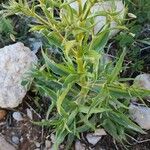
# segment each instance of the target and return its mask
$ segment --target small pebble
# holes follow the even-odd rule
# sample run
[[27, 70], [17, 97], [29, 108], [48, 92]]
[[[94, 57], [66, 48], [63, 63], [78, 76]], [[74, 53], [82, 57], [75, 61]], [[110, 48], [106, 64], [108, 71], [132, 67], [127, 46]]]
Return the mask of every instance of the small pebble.
[[18, 145], [20, 141], [18, 137], [16, 136], [12, 136], [12, 141], [13, 143]]
[[100, 136], [107, 135], [107, 134], [104, 129], [96, 129], [93, 135], [98, 136]]
[[27, 112], [27, 116], [32, 120], [33, 120], [33, 116], [32, 111], [28, 108], [26, 110]]
[[13, 116], [13, 118], [17, 121], [22, 121], [23, 119], [23, 118], [20, 112], [14, 112], [12, 116]]
[[46, 148], [50, 148], [51, 146], [51, 141], [47, 140], [45, 142], [45, 146]]
[[24, 142], [22, 141], [24, 140], [22, 136], [20, 139], [20, 142]]
[[36, 142], [35, 144], [38, 149], [41, 145], [39, 142]]
[[83, 144], [78, 140], [75, 142], [75, 150], [86, 150]]
[[131, 119], [135, 121], [141, 128], [149, 130], [150, 128], [150, 109], [149, 107], [134, 105], [135, 104], [130, 104], [129, 111], [129, 112]]
[[2, 120], [7, 114], [7, 112], [5, 111], [6, 110], [0, 109], [0, 120]]
[[64, 147], [66, 147], [62, 144], [59, 146], [60, 150], [64, 150]]
[[94, 145], [96, 145], [99, 141], [101, 138], [101, 136], [94, 135], [93, 133], [88, 133], [86, 136], [87, 141], [91, 144]]
[[55, 135], [52, 133], [50, 137], [53, 144], [54, 142], [55, 144]]

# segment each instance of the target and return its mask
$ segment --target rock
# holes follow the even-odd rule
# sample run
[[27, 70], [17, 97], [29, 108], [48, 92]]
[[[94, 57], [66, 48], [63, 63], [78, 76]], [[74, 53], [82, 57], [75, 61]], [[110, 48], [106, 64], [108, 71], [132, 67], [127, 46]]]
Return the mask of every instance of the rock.
[[0, 122], [7, 114], [6, 110], [1, 109], [0, 112]]
[[27, 112], [27, 116], [32, 120], [33, 120], [33, 116], [32, 111], [28, 108], [26, 110]]
[[100, 65], [104, 67], [105, 65], [109, 65], [107, 64], [112, 62], [112, 61], [111, 57], [107, 54], [104, 53], [101, 55], [100, 62], [101, 60]]
[[41, 39], [40, 38], [36, 39], [38, 38], [30, 38], [28, 39], [31, 50], [35, 53], [39, 52], [38, 51], [42, 46], [43, 45]]
[[143, 89], [150, 90], [150, 74], [140, 74], [142, 75], [138, 75], [134, 80], [134, 85], [133, 83], [134, 86], [138, 86], [138, 87]]
[[37, 63], [37, 58], [36, 56], [29, 48], [25, 47], [23, 43], [18, 42], [18, 43], [12, 45], [6, 46], [5, 47], [0, 49], [0, 93], [0, 107], [5, 108], [13, 108], [18, 106], [22, 101], [27, 91], [27, 89], [23, 86], [21, 84], [22, 80], [26, 77], [26, 73], [30, 70], [33, 65], [33, 64]]
[[50, 148], [52, 146], [51, 141], [47, 140], [45, 142], [45, 146], [46, 148]]
[[16, 150], [16, 148], [9, 143], [1, 136], [0, 137], [0, 150]]
[[[91, 9], [91, 14], [96, 14], [94, 13], [105, 11], [105, 12], [115, 10], [115, 12], [118, 12], [118, 15], [114, 18], [118, 17], [117, 18], [119, 21], [124, 19], [125, 13], [125, 7], [122, 1], [123, 0], [117, 0], [113, 1], [108, 1], [96, 3]], [[101, 16], [103, 15], [95, 17], [95, 22], [96, 24], [94, 28], [94, 33], [97, 34], [102, 28], [106, 23], [106, 16]], [[111, 20], [112, 18], [110, 28], [111, 28], [110, 37], [111, 37], [117, 34], [120, 31], [117, 29], [113, 29], [115, 28], [119, 25], [118, 24], [112, 17]], [[78, 11], [78, 6], [77, 2], [74, 2], [69, 5], [77, 11]], [[82, 7], [83, 7], [86, 1], [87, 0], [83, 0], [82, 3]], [[115, 4], [115, 8], [114, 6]]]
[[78, 140], [75, 142], [75, 150], [86, 150], [84, 145]]
[[13, 143], [18, 145], [20, 141], [20, 139], [16, 136], [12, 136], [12, 141]]
[[129, 112], [131, 117], [141, 128], [149, 130], [150, 128], [150, 108], [144, 106], [140, 106], [132, 104], [131, 104], [129, 108]]
[[138, 17], [132, 13], [128, 13], [128, 17], [133, 18], [134, 19]]
[[[141, 89], [150, 90], [150, 74], [141, 74], [137, 76], [134, 80], [133, 86], [137, 87]], [[150, 99], [150, 95], [149, 95], [144, 98]]]
[[98, 143], [102, 136], [100, 135], [96, 135], [92, 133], [88, 133], [86, 136], [87, 141], [91, 144], [94, 145], [96, 145]]
[[51, 138], [51, 142], [54, 143], [55, 143], [55, 136], [52, 132], [50, 138]]
[[41, 145], [39, 142], [36, 142], [35, 144], [38, 149]]
[[107, 135], [107, 134], [104, 129], [96, 129], [94, 133], [95, 136], [100, 136]]
[[59, 147], [59, 150], [64, 150], [65, 149], [65, 145], [63, 144], [62, 143]]
[[23, 119], [23, 118], [20, 112], [14, 112], [12, 116], [13, 116], [13, 118], [17, 121], [22, 121]]

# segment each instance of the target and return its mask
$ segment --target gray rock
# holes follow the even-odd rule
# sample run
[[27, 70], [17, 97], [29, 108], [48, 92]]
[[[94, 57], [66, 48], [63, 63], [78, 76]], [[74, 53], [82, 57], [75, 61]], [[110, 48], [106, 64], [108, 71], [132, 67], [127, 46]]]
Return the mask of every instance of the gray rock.
[[13, 118], [17, 121], [22, 121], [23, 119], [23, 118], [20, 112], [14, 112], [12, 116], [13, 116]]
[[[103, 11], [109, 11], [115, 9], [116, 12], [120, 12], [119, 13], [116, 17], [120, 20], [122, 20], [124, 18], [125, 14], [125, 7], [123, 3], [122, 4], [122, 0], [117, 0], [113, 1], [113, 2], [108, 0], [108, 1], [96, 3], [91, 9], [91, 14], [93, 14], [93, 15], [98, 12]], [[106, 23], [106, 17], [104, 16], [100, 16], [100, 15], [96, 17], [95, 18], [95, 24], [96, 24], [94, 28], [94, 33], [97, 34], [102, 28]], [[119, 32], [119, 29], [115, 29], [118, 25], [118, 23], [112, 18], [111, 24], [110, 27], [112, 29], [110, 33], [110, 37], [114, 36], [115, 35]], [[74, 2], [69, 5], [77, 11], [79, 10], [77, 2]], [[82, 0], [82, 6], [84, 6], [84, 5], [87, 0]], [[113, 4], [115, 4], [115, 8], [114, 9]]]
[[134, 80], [134, 84], [132, 85], [137, 86], [138, 86], [138, 87], [143, 89], [150, 90], [150, 74], [141, 74], [137, 76]]
[[51, 138], [51, 142], [54, 143], [55, 143], [55, 136], [52, 132], [50, 138]]
[[141, 126], [141, 128], [149, 130], [150, 128], [150, 108], [144, 106], [140, 106], [132, 104], [131, 104], [129, 108], [129, 112], [132, 119], [140, 126]]
[[35, 144], [38, 149], [41, 145], [39, 142], [36, 142]]
[[45, 142], [45, 146], [46, 148], [50, 148], [52, 145], [51, 141], [47, 140]]
[[[33, 64], [36, 64], [37, 62], [37, 58], [35, 54], [28, 48], [23, 45], [25, 44], [18, 42], [20, 43], [12, 44], [14, 45], [5, 46], [5, 47], [0, 49], [0, 93], [0, 107], [5, 108], [13, 108], [18, 106], [22, 101], [27, 91], [27, 89], [23, 86], [21, 84], [23, 79], [27, 77], [27, 72], [32, 68]], [[28, 80], [32, 80], [31, 78]]]
[[20, 139], [16, 136], [12, 136], [12, 141], [13, 143], [18, 145], [20, 141]]
[[103, 128], [99, 129], [96, 129], [94, 133], [95, 136], [100, 136], [107, 135], [107, 134]]
[[86, 150], [85, 146], [78, 140], [75, 142], [75, 150]]
[[16, 148], [9, 143], [1, 136], [0, 137], [0, 150], [16, 150]]
[[92, 133], [88, 133], [86, 136], [87, 141], [91, 144], [94, 145], [96, 145], [100, 140], [102, 136], [100, 135], [95, 135]]
[[41, 39], [31, 38], [28, 39], [31, 50], [35, 53], [39, 52], [38, 51], [42, 46], [43, 45]]
[[33, 119], [33, 115], [32, 111], [28, 108], [26, 109], [27, 113], [27, 115], [32, 121]]

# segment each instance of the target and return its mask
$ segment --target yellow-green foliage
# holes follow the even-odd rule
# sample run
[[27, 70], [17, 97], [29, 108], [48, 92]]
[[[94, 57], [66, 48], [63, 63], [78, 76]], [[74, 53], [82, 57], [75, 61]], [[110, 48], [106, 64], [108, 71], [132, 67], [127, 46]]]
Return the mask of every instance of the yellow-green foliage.
[[[150, 91], [138, 89], [123, 83], [130, 79], [123, 79], [119, 77], [122, 67], [125, 54], [125, 50], [123, 51], [121, 56], [116, 62], [114, 67], [112, 62], [103, 63], [104, 51], [103, 53], [104, 48], [107, 43], [110, 30], [110, 20], [109, 18], [106, 24], [96, 36], [93, 32], [94, 23], [94, 19], [98, 14], [94, 15], [90, 13], [90, 8], [99, 0], [88, 0], [83, 8], [80, 0], [77, 0], [79, 8], [79, 12], [78, 12], [71, 8], [69, 4], [73, 1], [62, 2], [62, 0], [38, 0], [38, 2], [33, 3], [29, 3], [25, 0], [11, 0], [9, 6], [5, 6], [6, 9], [2, 11], [5, 15], [16, 14], [22, 14], [36, 18], [37, 24], [32, 26], [31, 31], [38, 31], [45, 35], [51, 44], [53, 44], [61, 50], [62, 54], [62, 61], [58, 63], [54, 60], [50, 59], [46, 52], [42, 51], [44, 63], [33, 71], [32, 75], [34, 78], [34, 83], [40, 94], [50, 97], [51, 101], [47, 114], [47, 118], [43, 121], [35, 124], [49, 126], [56, 133], [55, 145], [55, 149], [57, 149], [59, 144], [67, 137], [68, 147], [75, 137], [79, 137], [81, 132], [89, 131], [93, 131], [97, 128], [103, 127], [109, 134], [119, 141], [125, 140], [125, 132], [128, 130], [132, 130], [144, 133], [144, 131], [130, 120], [128, 114], [128, 106], [132, 97], [142, 97], [150, 94]], [[107, 17], [115, 17], [118, 13], [102, 13]], [[55, 112], [53, 116], [49, 115], [51, 112]]]

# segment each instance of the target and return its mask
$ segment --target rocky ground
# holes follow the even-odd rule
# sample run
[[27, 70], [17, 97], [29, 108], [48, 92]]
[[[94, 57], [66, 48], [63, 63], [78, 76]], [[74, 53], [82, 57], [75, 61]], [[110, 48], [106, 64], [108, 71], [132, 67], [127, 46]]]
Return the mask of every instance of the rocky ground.
[[[20, 79], [26, 67], [21, 67], [19, 65], [22, 64], [26, 65], [26, 61], [22, 61], [23, 60], [29, 60], [24, 53], [20, 51], [19, 56], [12, 56], [15, 54], [13, 50], [10, 55], [5, 54], [5, 59], [1, 59], [4, 53], [0, 52], [0, 78], [1, 80], [0, 85], [9, 85], [1, 87], [0, 92], [0, 100], [1, 100], [0, 109], [0, 150], [52, 150], [53, 143], [55, 143], [55, 138], [53, 133], [51, 133], [51, 129], [35, 125], [34, 126], [34, 121], [40, 121], [46, 117], [46, 112], [44, 111], [48, 109], [49, 102], [48, 98], [42, 97], [36, 97], [32, 91], [32, 89], [28, 92], [20, 86]], [[82, 133], [80, 141], [79, 139], [73, 144], [72, 149], [77, 150], [122, 150], [126, 149], [139, 150], [150, 150], [150, 109], [137, 104], [135, 99], [132, 107], [133, 111], [131, 113], [133, 118], [135, 122], [139, 124], [142, 128], [147, 129], [147, 134], [143, 135], [137, 133], [133, 133], [132, 136], [128, 136], [127, 142], [123, 145], [115, 141], [111, 136], [106, 133], [103, 129], [95, 131], [95, 133]], [[26, 34], [26, 31], [23, 37], [14, 41], [8, 41], [7, 45], [21, 41], [32, 50], [32, 55], [29, 51], [31, 57], [33, 56], [36, 61], [35, 54], [39, 57], [40, 53], [39, 51], [43, 43], [40, 34], [33, 35], [30, 33]], [[128, 74], [134, 77], [141, 73], [150, 73], [150, 62], [149, 57], [144, 56], [150, 56], [150, 47], [145, 44], [141, 44], [141, 52], [139, 56], [144, 62], [143, 69], [140, 73], [138, 72], [132, 72], [127, 70], [124, 75]], [[142, 79], [142, 83], [140, 80], [140, 85], [147, 89], [150, 89], [150, 79], [149, 75], [143, 78]], [[149, 37], [150, 33], [150, 27], [147, 23], [145, 28], [141, 31], [141, 35], [145, 37]], [[11, 18], [14, 22], [15, 26], [15, 31], [21, 32], [18, 28], [18, 18]], [[6, 107], [2, 102], [8, 100], [12, 102], [10, 103], [15, 108], [11, 108], [8, 102]], [[60, 145], [60, 150], [65, 150], [65, 142]], [[18, 59], [20, 59], [22, 63], [19, 63], [17, 68], [16, 61]], [[12, 101], [16, 94], [18, 98], [16, 102]], [[14, 81], [14, 79], [10, 79], [9, 76], [13, 77], [18, 77], [18, 79]], [[14, 64], [15, 72], [11, 71], [13, 62]], [[4, 47], [6, 45], [0, 42], [0, 47]], [[21, 70], [19, 74], [16, 74], [18, 68]], [[5, 95], [6, 91], [10, 91], [8, 95]], [[5, 73], [3, 76], [1, 70], [4, 69], [3, 73]], [[50, 51], [50, 53], [56, 53], [54, 51]], [[14, 60], [8, 63], [10, 59]], [[14, 88], [10, 87], [15, 84]], [[27, 17], [27, 23], [29, 18]], [[9, 57], [6, 59], [7, 56], [11, 56]], [[23, 24], [19, 26], [24, 26]], [[149, 101], [149, 98], [146, 99]], [[142, 117], [139, 119], [138, 117]], [[17, 90], [20, 89], [20, 91]]]

